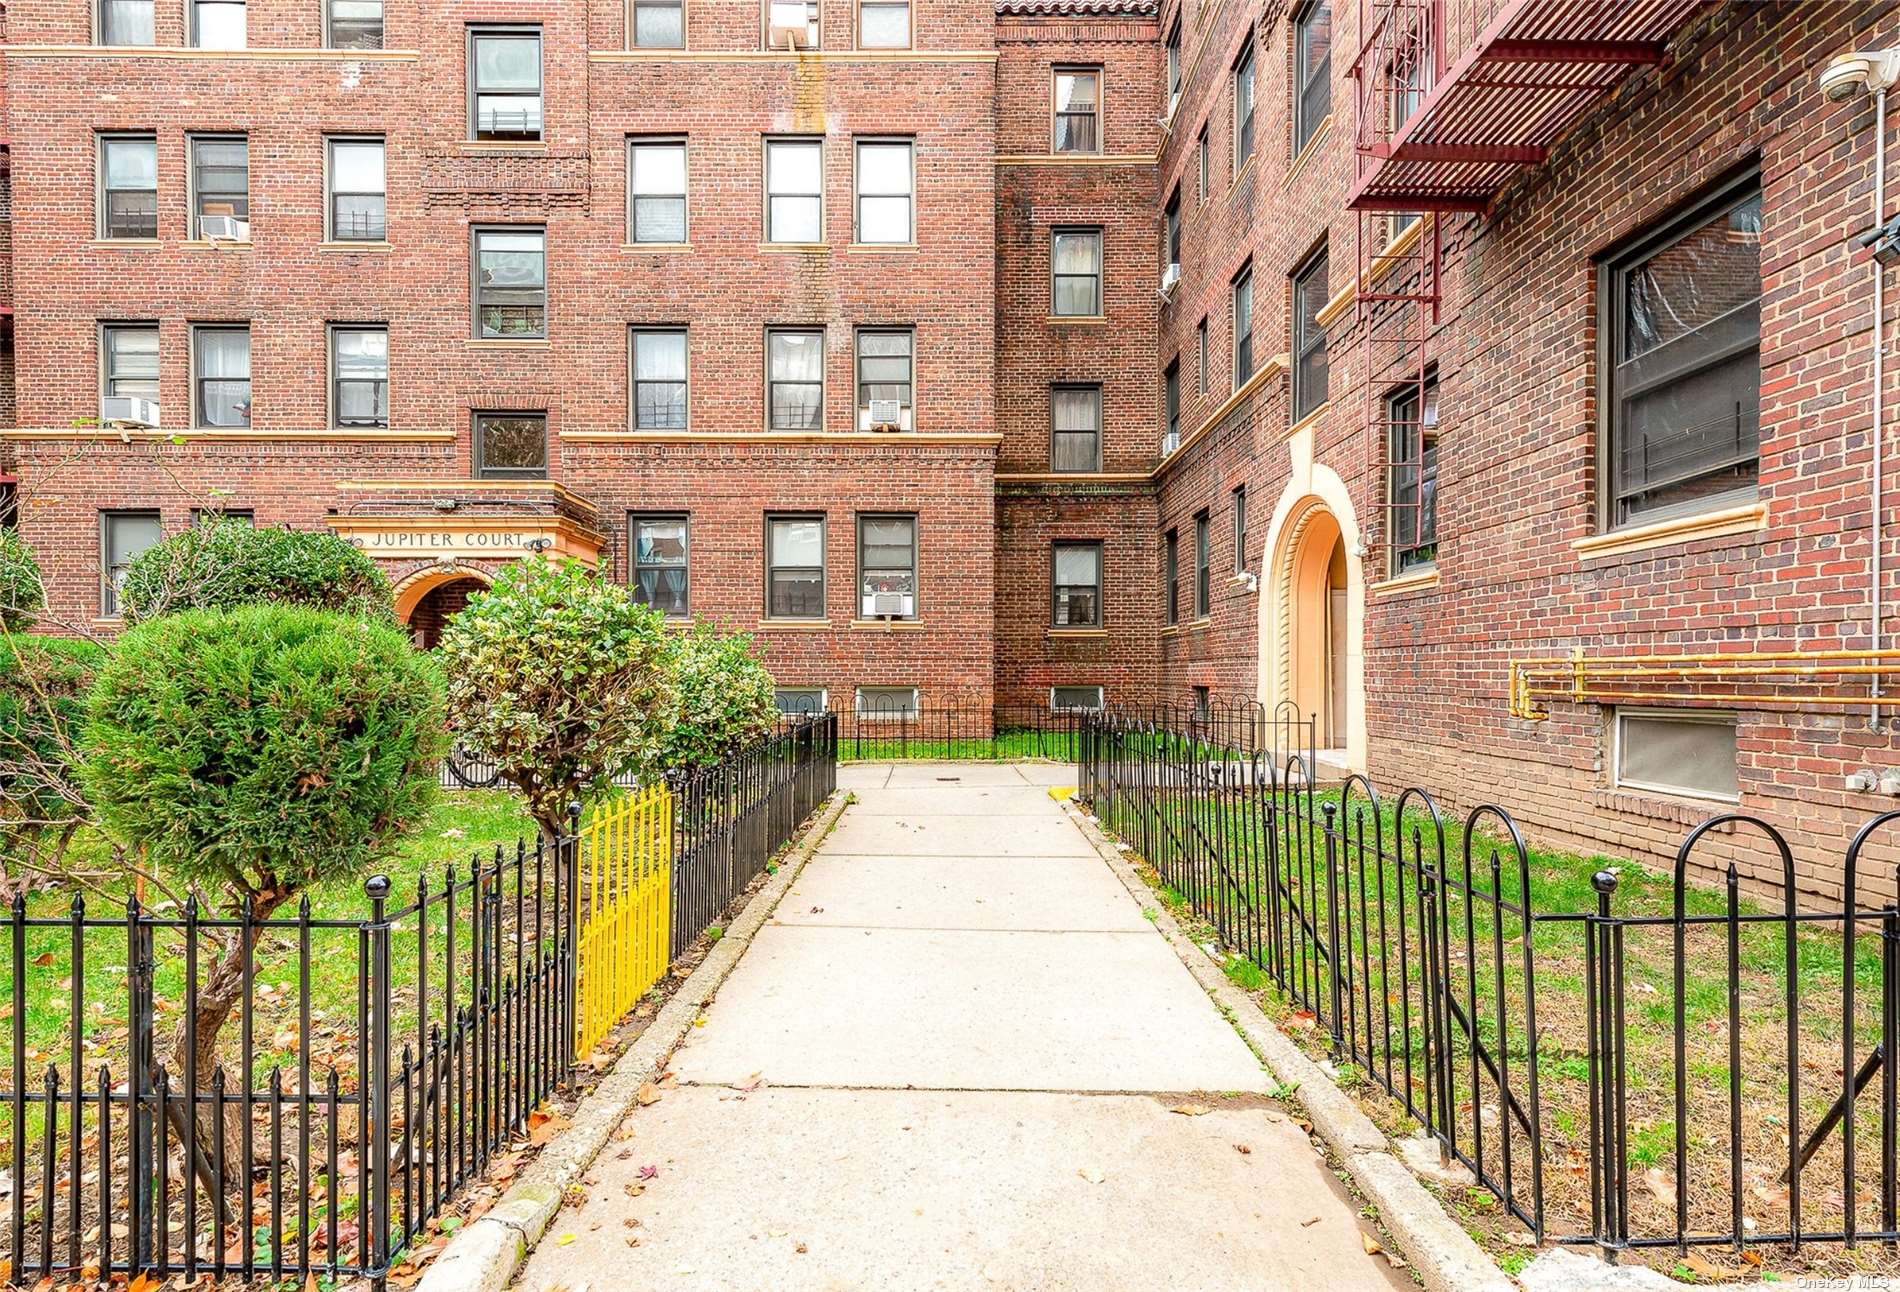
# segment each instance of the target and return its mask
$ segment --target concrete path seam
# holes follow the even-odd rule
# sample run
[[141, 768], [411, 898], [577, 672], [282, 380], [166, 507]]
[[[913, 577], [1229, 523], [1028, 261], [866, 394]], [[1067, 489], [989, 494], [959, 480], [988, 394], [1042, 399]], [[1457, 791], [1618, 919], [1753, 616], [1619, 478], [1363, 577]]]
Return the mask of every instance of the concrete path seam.
[[1387, 1138], [1340, 1088], [1273, 1023], [1250, 996], [1232, 983], [1202, 948], [1187, 935], [1121, 848], [1104, 835], [1093, 815], [1072, 802], [1064, 805], [1068, 815], [1145, 911], [1197, 981], [1285, 1089], [1291, 1089], [1316, 1130], [1336, 1154], [1361, 1191], [1378, 1207], [1379, 1219], [1430, 1292], [1515, 1292], [1516, 1287], [1399, 1158], [1390, 1153]]
[[848, 789], [833, 792], [796, 848], [755, 895], [601, 1083], [577, 1107], [568, 1126], [542, 1152], [490, 1211], [458, 1231], [418, 1284], [418, 1292], [503, 1292], [562, 1204], [565, 1194], [589, 1167], [638, 1098], [640, 1088], [664, 1070], [665, 1063], [833, 827], [851, 799]]

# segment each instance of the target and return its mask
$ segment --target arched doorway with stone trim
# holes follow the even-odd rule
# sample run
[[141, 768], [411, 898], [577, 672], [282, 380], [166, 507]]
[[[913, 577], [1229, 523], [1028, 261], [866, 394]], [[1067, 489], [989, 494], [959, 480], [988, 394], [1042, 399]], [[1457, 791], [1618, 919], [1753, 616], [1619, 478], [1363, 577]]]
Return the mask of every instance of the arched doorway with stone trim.
[[1338, 521], [1322, 505], [1307, 509], [1291, 543], [1284, 573], [1284, 592], [1288, 613], [1287, 693], [1302, 713], [1317, 719], [1315, 736], [1319, 749], [1343, 750], [1347, 744], [1345, 643], [1347, 622], [1346, 553]]
[[466, 605], [469, 597], [490, 585], [492, 577], [489, 571], [462, 562], [449, 562], [426, 567], [397, 582], [394, 589], [394, 607], [398, 620], [408, 627], [417, 646], [430, 650], [439, 642], [442, 629], [447, 619]]

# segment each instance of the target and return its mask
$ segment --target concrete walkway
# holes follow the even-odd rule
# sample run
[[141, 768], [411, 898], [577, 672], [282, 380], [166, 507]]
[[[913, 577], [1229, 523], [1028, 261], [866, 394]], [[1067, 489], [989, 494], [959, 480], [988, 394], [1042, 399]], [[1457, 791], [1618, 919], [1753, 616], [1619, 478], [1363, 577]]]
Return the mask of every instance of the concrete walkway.
[[[1244, 1292], [1313, 1287], [1394, 1288], [1411, 1285], [1363, 1247], [1356, 1210], [1297, 1126], [1267, 1094], [1269, 1077], [1047, 790], [1074, 775], [1061, 765], [902, 765], [846, 768], [840, 780], [858, 796], [746, 953], [671, 1064], [678, 1083], [633, 1115], [588, 1176], [587, 1199], [557, 1216], [520, 1280], [527, 1292], [671, 1289], [1043, 1289]], [[1202, 1116], [1170, 1112], [1186, 1102], [1214, 1109]]]

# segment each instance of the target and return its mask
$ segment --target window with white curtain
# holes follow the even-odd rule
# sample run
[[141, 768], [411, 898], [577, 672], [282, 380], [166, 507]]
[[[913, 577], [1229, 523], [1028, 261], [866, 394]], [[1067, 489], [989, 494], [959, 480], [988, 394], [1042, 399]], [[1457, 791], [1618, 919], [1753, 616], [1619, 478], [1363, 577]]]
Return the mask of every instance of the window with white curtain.
[[1102, 623], [1102, 545], [1098, 542], [1055, 543], [1052, 550], [1052, 626], [1060, 628], [1099, 628]]
[[637, 515], [631, 518], [630, 544], [632, 573], [632, 591], [636, 601], [659, 611], [669, 618], [683, 618], [690, 614], [689, 581], [689, 519], [684, 514], [666, 515]]

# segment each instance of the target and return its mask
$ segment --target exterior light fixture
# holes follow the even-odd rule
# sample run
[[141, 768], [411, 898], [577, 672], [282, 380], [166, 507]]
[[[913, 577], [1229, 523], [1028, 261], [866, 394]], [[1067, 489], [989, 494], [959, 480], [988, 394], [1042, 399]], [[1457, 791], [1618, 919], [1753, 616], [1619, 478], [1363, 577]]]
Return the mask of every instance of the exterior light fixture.
[[1875, 93], [1891, 88], [1900, 78], [1900, 46], [1892, 49], [1876, 51], [1856, 51], [1839, 55], [1830, 60], [1819, 76], [1819, 84], [1827, 99], [1834, 102], [1844, 101], [1863, 90]]
[[1900, 215], [1896, 215], [1885, 222], [1858, 235], [1855, 240], [1859, 246], [1870, 250], [1876, 262], [1882, 266], [1891, 266], [1900, 262]]

